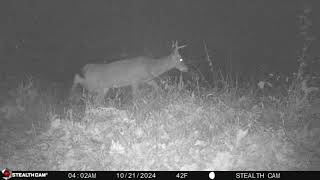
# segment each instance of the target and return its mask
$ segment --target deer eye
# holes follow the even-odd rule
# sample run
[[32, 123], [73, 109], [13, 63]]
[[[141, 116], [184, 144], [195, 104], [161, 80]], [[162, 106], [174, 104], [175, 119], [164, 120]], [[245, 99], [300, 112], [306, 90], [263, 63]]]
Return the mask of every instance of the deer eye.
[[179, 61], [182, 62], [183, 60], [184, 59], [180, 58]]

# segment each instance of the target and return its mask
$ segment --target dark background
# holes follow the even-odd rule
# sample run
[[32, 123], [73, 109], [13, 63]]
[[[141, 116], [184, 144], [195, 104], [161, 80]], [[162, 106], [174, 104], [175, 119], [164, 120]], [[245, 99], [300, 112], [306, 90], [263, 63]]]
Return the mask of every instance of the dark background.
[[[205, 41], [214, 60], [216, 65], [225, 70], [230, 70], [244, 76], [253, 76], [262, 66], [270, 72], [289, 72], [297, 66], [296, 60], [302, 45], [302, 40], [299, 31], [298, 15], [307, 7], [312, 9], [311, 17], [313, 22], [312, 33], [318, 37], [320, 30], [318, 1], [268, 0], [222, 0], [218, 1], [178, 0], [170, 1], [156, 0], [142, 0], [126, 1], [118, 0], [106, 1], [72, 0], [68, 1], [38, 0], [29, 1], [19, 0], [2, 0], [0, 4], [0, 63], [2, 73], [37, 73], [49, 78], [57, 80], [64, 80], [72, 77], [75, 71], [88, 62], [111, 61], [124, 57], [129, 57], [139, 55], [147, 55], [157, 57], [167, 55], [170, 49], [172, 40], [178, 40], [180, 44], [189, 45], [181, 51], [187, 62], [191, 63], [204, 71], [208, 71], [208, 64], [206, 64], [203, 43]], [[319, 53], [319, 41], [315, 40], [310, 51], [310, 58], [316, 58]]]

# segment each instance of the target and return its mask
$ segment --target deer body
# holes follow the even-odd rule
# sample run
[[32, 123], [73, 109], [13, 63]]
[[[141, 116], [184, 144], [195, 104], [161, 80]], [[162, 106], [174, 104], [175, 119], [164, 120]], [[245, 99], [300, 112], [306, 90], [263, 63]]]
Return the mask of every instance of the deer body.
[[174, 50], [170, 55], [157, 59], [142, 56], [133, 58], [116, 61], [108, 64], [88, 64], [83, 67], [81, 75], [77, 74], [75, 75], [73, 84], [72, 91], [79, 85], [80, 85], [87, 90], [92, 93], [97, 93], [100, 95], [106, 95], [106, 94], [110, 88], [116, 88], [128, 86], [132, 86], [134, 91], [139, 84], [144, 83], [148, 83], [157, 89], [157, 84], [152, 80], [171, 69], [176, 68], [184, 72], [188, 70], [187, 66], [184, 64], [182, 58], [177, 50], [185, 46], [178, 47], [177, 42], [173, 45]]

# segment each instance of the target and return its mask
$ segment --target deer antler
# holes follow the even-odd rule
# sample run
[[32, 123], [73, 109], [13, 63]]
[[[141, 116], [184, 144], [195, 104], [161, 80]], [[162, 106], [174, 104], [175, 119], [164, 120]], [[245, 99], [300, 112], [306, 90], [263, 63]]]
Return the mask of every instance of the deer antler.
[[187, 46], [187, 45], [178, 46], [178, 41], [176, 40], [177, 41], [172, 41], [172, 48], [176, 51]]

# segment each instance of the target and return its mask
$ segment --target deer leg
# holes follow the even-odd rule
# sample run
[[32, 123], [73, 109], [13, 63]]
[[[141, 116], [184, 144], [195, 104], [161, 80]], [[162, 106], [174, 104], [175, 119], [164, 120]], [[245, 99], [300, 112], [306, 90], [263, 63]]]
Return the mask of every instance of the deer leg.
[[100, 104], [98, 105], [103, 105], [105, 101], [105, 99], [104, 99], [107, 92], [108, 92], [109, 88], [102, 88], [98, 90], [97, 88], [95, 91], [97, 94], [94, 98], [95, 103]]
[[82, 82], [83, 78], [81, 78], [77, 73], [74, 78], [72, 87], [71, 88], [71, 92], [72, 94], [75, 90], [78, 84], [80, 84]]
[[101, 101], [103, 105], [105, 102], [105, 98], [110, 88], [103, 88], [102, 90], [99, 99], [100, 97], [100, 103]]
[[132, 91], [132, 97], [136, 97], [138, 90], [138, 84], [133, 84], [131, 85]]
[[160, 88], [157, 83], [153, 80], [149, 81], [146, 83], [153, 87], [156, 91], [158, 94], [160, 89]]
[[109, 88], [104, 88], [103, 91], [103, 95], [106, 96], [109, 90]]
[[80, 102], [81, 97], [80, 96], [79, 92], [76, 91], [77, 86], [82, 83], [83, 79], [84, 78], [81, 78], [77, 73], [74, 77], [73, 83], [72, 86], [69, 91], [69, 97], [71, 101], [72, 102], [76, 102], [74, 103]]

